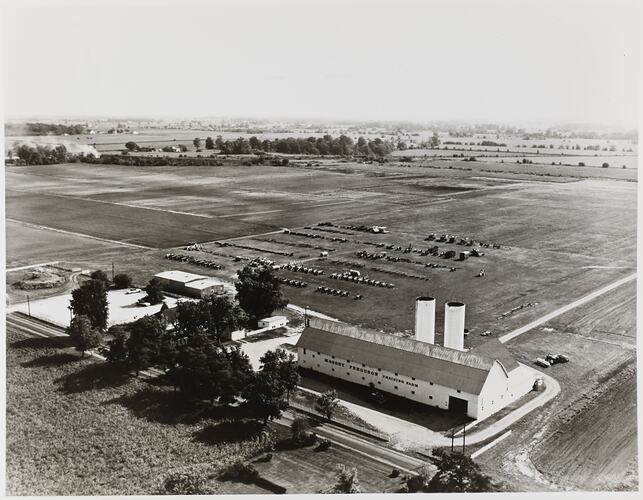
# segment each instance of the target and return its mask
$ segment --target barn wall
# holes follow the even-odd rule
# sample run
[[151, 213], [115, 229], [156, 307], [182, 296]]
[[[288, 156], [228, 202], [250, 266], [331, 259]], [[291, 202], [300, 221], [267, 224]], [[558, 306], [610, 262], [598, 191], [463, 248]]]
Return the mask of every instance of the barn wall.
[[377, 389], [425, 404], [443, 409], [448, 409], [450, 395], [468, 401], [468, 410], [467, 415], [473, 418], [478, 418], [478, 395], [458, 391], [457, 389], [441, 386], [425, 380], [416, 379], [359, 363], [353, 362], [340, 358], [298, 347], [298, 360], [299, 366], [340, 379], [366, 386], [372, 383]]

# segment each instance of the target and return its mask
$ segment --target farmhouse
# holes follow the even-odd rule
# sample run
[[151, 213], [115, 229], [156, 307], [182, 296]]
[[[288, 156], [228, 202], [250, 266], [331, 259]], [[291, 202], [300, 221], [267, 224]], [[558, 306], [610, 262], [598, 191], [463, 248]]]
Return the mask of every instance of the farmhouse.
[[201, 275], [173, 270], [159, 273], [155, 275], [161, 282], [165, 290], [187, 296], [198, 298], [203, 298], [209, 295], [223, 293], [224, 289], [223, 283], [218, 279]]
[[416, 335], [414, 339], [355, 327], [347, 324], [310, 317], [297, 345], [298, 362], [301, 367], [362, 385], [371, 385], [380, 390], [439, 408], [461, 412], [475, 419], [481, 419], [495, 413], [531, 390], [535, 381], [533, 372], [518, 364], [503, 344], [494, 339], [479, 348], [468, 352], [463, 350], [462, 341], [456, 339], [464, 336], [464, 304], [448, 302], [445, 317], [445, 342], [457, 347], [447, 347], [434, 344], [434, 323], [435, 299], [421, 296], [416, 302]]

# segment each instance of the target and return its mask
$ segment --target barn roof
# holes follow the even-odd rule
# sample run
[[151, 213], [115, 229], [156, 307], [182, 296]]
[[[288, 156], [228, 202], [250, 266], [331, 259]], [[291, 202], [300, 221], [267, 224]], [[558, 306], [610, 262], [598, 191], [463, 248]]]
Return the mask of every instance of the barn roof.
[[171, 270], [162, 272], [156, 274], [155, 277], [167, 279], [183, 283], [187, 283], [196, 280], [207, 278], [206, 276], [196, 274], [192, 273], [175, 270]]
[[222, 286], [222, 281], [218, 279], [214, 278], [207, 277], [202, 277], [185, 283], [186, 288], [191, 289], [199, 290], [203, 290], [215, 286]]
[[296, 346], [349, 360], [358, 363], [427, 381], [446, 387], [457, 389], [470, 394], [479, 394], [496, 359], [481, 355], [417, 341], [413, 339], [383, 333], [356, 327], [341, 323], [311, 317]]
[[510, 352], [502, 342], [495, 338], [493, 338], [488, 340], [479, 346], [473, 348], [470, 352], [477, 355], [484, 356], [497, 360], [502, 364], [506, 371], [508, 373], [519, 367], [518, 363]]

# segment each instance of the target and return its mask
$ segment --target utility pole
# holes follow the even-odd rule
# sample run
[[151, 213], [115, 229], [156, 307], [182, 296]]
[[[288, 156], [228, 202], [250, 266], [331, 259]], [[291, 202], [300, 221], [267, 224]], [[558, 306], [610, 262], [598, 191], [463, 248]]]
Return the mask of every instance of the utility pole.
[[30, 299], [28, 293], [26, 297], [27, 297], [28, 311], [28, 316], [31, 317], [30, 306]]
[[465, 452], [466, 432], [466, 424], [467, 423], [463, 424], [463, 443], [462, 453], [464, 456]]
[[112, 283], [114, 282], [115, 274], [114, 262], [112, 262]]
[[454, 448], [454, 441], [455, 433], [455, 429], [456, 428], [452, 429], [451, 442], [451, 451], [453, 454]]

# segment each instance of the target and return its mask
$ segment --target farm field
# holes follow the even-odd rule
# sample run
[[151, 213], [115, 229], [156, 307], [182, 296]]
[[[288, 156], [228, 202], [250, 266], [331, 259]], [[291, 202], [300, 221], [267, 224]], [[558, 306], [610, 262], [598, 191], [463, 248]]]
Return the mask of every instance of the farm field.
[[528, 416], [514, 426], [512, 435], [481, 458], [483, 465], [520, 484], [522, 490], [558, 489], [567, 488], [586, 490], [629, 490], [637, 488], [637, 450], [635, 437], [637, 433], [636, 384], [636, 351], [632, 341], [636, 334], [635, 282], [609, 292], [599, 299], [569, 312], [536, 329], [508, 342], [507, 346], [521, 362], [528, 363], [548, 353], [566, 353], [572, 361], [551, 367], [545, 371], [560, 383], [562, 392], [543, 409]]
[[57, 260], [62, 261], [75, 261], [80, 260], [89, 255], [96, 257], [124, 249], [120, 245], [78, 235], [53, 231], [49, 229], [7, 220], [5, 225], [7, 258], [6, 265], [8, 269]]

